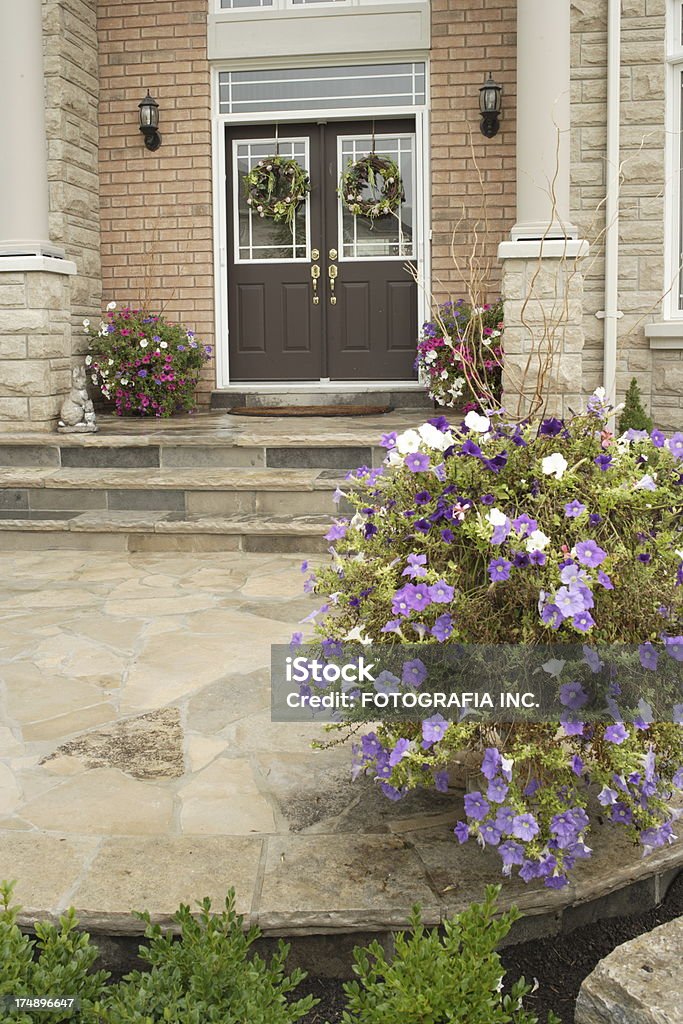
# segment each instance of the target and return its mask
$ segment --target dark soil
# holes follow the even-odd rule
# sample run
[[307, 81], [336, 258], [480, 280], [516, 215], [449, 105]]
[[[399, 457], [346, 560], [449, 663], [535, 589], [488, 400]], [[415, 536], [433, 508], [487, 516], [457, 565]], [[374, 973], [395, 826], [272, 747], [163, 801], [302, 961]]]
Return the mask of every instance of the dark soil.
[[[635, 916], [608, 919], [582, 927], [565, 934], [507, 947], [500, 954], [508, 976], [505, 982], [510, 983], [522, 975], [528, 980], [538, 979], [539, 989], [525, 1000], [525, 1008], [538, 1016], [540, 1022], [546, 1022], [548, 1011], [552, 1010], [564, 1024], [574, 1024], [574, 1007], [581, 983], [597, 964], [617, 946], [683, 914], [683, 872], [671, 886], [665, 900], [659, 907]], [[343, 982], [331, 979], [310, 977], [297, 990], [297, 995], [311, 993], [321, 1001], [304, 1020], [301, 1024], [339, 1024], [344, 1004]]]

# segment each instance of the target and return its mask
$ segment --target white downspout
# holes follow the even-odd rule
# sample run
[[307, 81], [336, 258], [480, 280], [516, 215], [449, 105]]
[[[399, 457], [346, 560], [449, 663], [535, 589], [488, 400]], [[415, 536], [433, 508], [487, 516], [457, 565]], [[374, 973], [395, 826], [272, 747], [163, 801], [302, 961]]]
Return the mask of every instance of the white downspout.
[[598, 316], [604, 319], [603, 374], [607, 400], [612, 406], [616, 405], [617, 336], [618, 321], [623, 315], [618, 306], [619, 264], [620, 144], [620, 65], [621, 43], [621, 0], [608, 0], [607, 71], [606, 180], [605, 283], [604, 309]]

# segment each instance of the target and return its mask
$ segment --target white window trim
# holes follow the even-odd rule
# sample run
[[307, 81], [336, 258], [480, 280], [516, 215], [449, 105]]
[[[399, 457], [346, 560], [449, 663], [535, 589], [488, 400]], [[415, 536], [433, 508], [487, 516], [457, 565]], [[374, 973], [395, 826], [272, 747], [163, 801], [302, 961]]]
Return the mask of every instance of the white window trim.
[[664, 231], [664, 263], [665, 267], [663, 313], [665, 321], [679, 322], [683, 327], [683, 305], [679, 305], [681, 288], [679, 275], [683, 275], [683, 270], [680, 265], [683, 248], [682, 228], [683, 212], [681, 188], [682, 140], [681, 126], [683, 115], [683, 0], [670, 0], [667, 10], [666, 128], [666, 177]]
[[[216, 386], [220, 389], [230, 388], [228, 320], [226, 276], [227, 272], [227, 218], [225, 128], [227, 124], [273, 123], [273, 114], [226, 115], [219, 113], [219, 72], [232, 69], [250, 69], [246, 62], [212, 62], [212, 151], [213, 185], [215, 348], [216, 360]], [[376, 119], [414, 116], [416, 133], [416, 213], [420, 226], [415, 259], [422, 282], [431, 282], [431, 179], [429, 98], [431, 93], [429, 57], [422, 51], [400, 56], [402, 60], [425, 62], [426, 106], [396, 107], [374, 110]], [[324, 111], [325, 120], [367, 119], [367, 108]], [[309, 111], [307, 119], [301, 111], [280, 111], [277, 116], [279, 125], [315, 118], [315, 111]], [[418, 321], [415, 332], [430, 314], [426, 290], [418, 286]], [[367, 390], [367, 382], [336, 382], [339, 390]], [[376, 382], [394, 390], [414, 389], [415, 382], [387, 382]], [[259, 67], [276, 69], [284, 64], [280, 61], [262, 61]], [[316, 387], [309, 382], [305, 384], [288, 384], [292, 389]], [[270, 385], [263, 383], [251, 388], [267, 393]], [[333, 65], [339, 61], [327, 56], [318, 62]], [[353, 63], [376, 63], [375, 59], [357, 60]], [[298, 65], [310, 68], [310, 58]], [[288, 61], [287, 66], [297, 65]], [[421, 180], [422, 188], [417, 188]]]
[[327, 9], [334, 8], [341, 12], [345, 8], [355, 8], [361, 6], [380, 6], [384, 4], [409, 3], [414, 0], [309, 0], [309, 2], [295, 3], [291, 0], [274, 0], [267, 6], [256, 5], [236, 8], [221, 6], [221, 0], [213, 0], [213, 14], [241, 16], [245, 14], [253, 16], [259, 12], [273, 12], [285, 10], [302, 11], [309, 13], [314, 13], [316, 9]]

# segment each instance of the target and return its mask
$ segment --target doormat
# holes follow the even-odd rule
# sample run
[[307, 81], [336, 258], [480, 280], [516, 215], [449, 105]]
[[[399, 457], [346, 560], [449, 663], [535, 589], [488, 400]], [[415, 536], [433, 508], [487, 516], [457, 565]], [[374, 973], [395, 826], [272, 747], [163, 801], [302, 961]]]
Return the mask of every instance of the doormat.
[[319, 406], [267, 406], [232, 408], [226, 410], [228, 414], [237, 416], [266, 417], [325, 417], [354, 416], [371, 416], [382, 415], [393, 411], [393, 407], [388, 405], [380, 406], [330, 405], [323, 405]]

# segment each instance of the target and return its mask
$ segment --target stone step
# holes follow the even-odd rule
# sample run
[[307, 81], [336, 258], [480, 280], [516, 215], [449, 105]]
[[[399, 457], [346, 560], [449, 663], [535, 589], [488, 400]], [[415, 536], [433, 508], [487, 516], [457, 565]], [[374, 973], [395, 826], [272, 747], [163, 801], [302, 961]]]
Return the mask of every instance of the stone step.
[[333, 514], [338, 508], [333, 499], [334, 489], [345, 484], [344, 475], [334, 470], [313, 470], [226, 468], [221, 469], [191, 468], [159, 469], [57, 469], [30, 467], [0, 468], [0, 518], [9, 518], [29, 512], [105, 510], [116, 511], [164, 511], [195, 515], [225, 516], [237, 513], [252, 513], [302, 515], [317, 513]]
[[35, 550], [62, 549], [116, 551], [135, 553], [173, 551], [185, 552], [226, 551], [289, 553], [314, 553], [327, 551], [330, 543], [323, 538], [330, 521], [329, 515], [237, 514], [220, 516], [194, 515], [165, 511], [104, 510], [81, 512], [67, 511], [28, 511], [21, 515], [0, 519], [0, 550]]
[[332, 407], [361, 406], [380, 407], [387, 406], [393, 409], [433, 410], [433, 403], [422, 386], [392, 390], [380, 389], [369, 384], [367, 388], [341, 392], [337, 389], [306, 388], [276, 387], [256, 391], [247, 387], [212, 391], [210, 406], [212, 410], [239, 408], [314, 406]]

